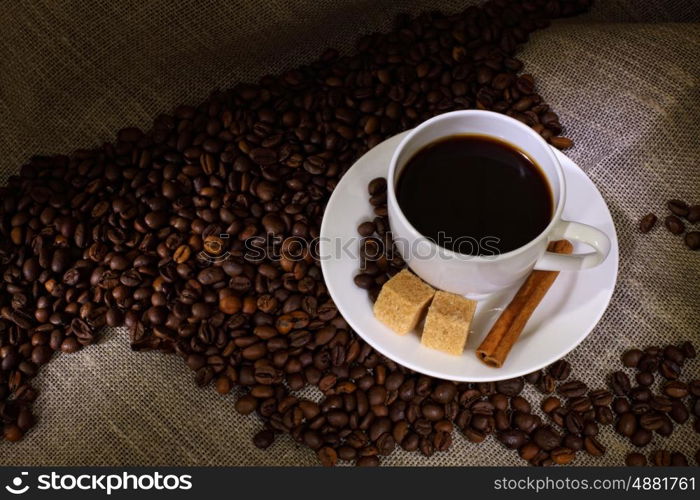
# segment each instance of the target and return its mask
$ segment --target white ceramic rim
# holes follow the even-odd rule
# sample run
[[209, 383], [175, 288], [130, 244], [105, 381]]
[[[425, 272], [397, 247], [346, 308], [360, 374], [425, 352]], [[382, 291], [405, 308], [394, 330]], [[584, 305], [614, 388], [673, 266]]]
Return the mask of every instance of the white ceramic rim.
[[[388, 203], [395, 207], [395, 213], [401, 221], [412, 233], [413, 238], [423, 241], [436, 248], [450, 259], [459, 259], [465, 256], [439, 245], [418, 231], [405, 216], [398, 203], [395, 192], [395, 179], [398, 159], [403, 150], [414, 138], [417, 134], [443, 120], [453, 118], [468, 118], [476, 116], [486, 116], [493, 119], [505, 121], [509, 126], [515, 126], [541, 144], [553, 166], [559, 187], [559, 196], [549, 224], [534, 238], [524, 245], [508, 252], [493, 256], [470, 256], [470, 262], [494, 262], [511, 258], [540, 243], [552, 230], [560, 220], [566, 200], [566, 188], [561, 163], [549, 144], [534, 130], [517, 120], [505, 115], [491, 111], [481, 110], [459, 110], [438, 115], [422, 123], [410, 131], [401, 141], [392, 156], [387, 177], [387, 185]], [[503, 138], [476, 132], [473, 135], [482, 135], [494, 138], [507, 143], [528, 156], [533, 162], [537, 164], [526, 149]], [[549, 184], [549, 176], [540, 168]], [[548, 185], [549, 189], [553, 193], [552, 185]], [[450, 135], [459, 135], [458, 132]]]

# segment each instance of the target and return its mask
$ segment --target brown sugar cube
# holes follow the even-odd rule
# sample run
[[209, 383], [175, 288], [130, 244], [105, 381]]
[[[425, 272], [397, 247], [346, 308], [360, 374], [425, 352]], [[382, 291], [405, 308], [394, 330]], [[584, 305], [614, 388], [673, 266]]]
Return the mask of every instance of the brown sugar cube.
[[463, 352], [469, 332], [469, 328], [476, 308], [477, 302], [452, 293], [437, 291], [428, 311], [422, 335], [421, 342], [424, 346], [442, 351], [450, 354], [459, 355]]
[[376, 318], [385, 324], [397, 333], [403, 335], [413, 330], [420, 321], [435, 292], [435, 290], [409, 271], [405, 269], [394, 276], [384, 284], [375, 303], [373, 308]]

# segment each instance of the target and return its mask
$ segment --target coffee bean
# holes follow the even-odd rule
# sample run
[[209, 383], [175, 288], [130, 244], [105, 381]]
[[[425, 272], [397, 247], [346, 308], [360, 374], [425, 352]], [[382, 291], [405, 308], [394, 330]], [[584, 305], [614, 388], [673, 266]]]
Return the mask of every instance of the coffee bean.
[[685, 236], [684, 241], [687, 247], [691, 250], [696, 250], [700, 249], [700, 231], [689, 231]]
[[370, 236], [375, 233], [376, 227], [374, 223], [370, 221], [365, 221], [359, 225], [357, 230], [360, 235], [364, 237]]
[[273, 432], [269, 430], [262, 430], [257, 433], [253, 438], [253, 442], [255, 446], [261, 449], [265, 449], [269, 447], [274, 441], [274, 437], [275, 437]]
[[372, 180], [369, 184], [368, 189], [369, 194], [372, 196], [380, 194], [386, 191], [387, 187], [387, 183], [385, 178], [381, 177], [380, 178], [376, 178]]
[[696, 204], [689, 207], [688, 213], [686, 216], [686, 220], [687, 220], [692, 223], [696, 223], [700, 221], [700, 204]]
[[632, 437], [637, 429], [637, 420], [634, 414], [630, 412], [622, 414], [619, 419], [616, 426], [616, 430], [621, 434], [627, 437]]
[[679, 377], [681, 370], [680, 366], [676, 363], [670, 360], [666, 359], [661, 362], [659, 366], [659, 373], [667, 379], [671, 380], [675, 380]]
[[376, 467], [380, 465], [379, 457], [373, 456], [363, 456], [358, 459], [356, 463], [357, 467]]
[[672, 452], [671, 454], [670, 461], [670, 465], [673, 466], [680, 466], [684, 467], [688, 466], [688, 462], [686, 456], [679, 452]]
[[571, 463], [574, 459], [576, 455], [574, 451], [570, 449], [560, 447], [555, 449], [551, 451], [550, 455], [555, 464], [561, 465], [565, 465]]
[[539, 447], [533, 442], [530, 442], [525, 444], [520, 448], [518, 452], [520, 457], [524, 460], [529, 461], [535, 458], [535, 457], [540, 451]]
[[500, 432], [497, 437], [497, 438], [506, 448], [511, 449], [516, 449], [521, 447], [528, 439], [527, 434], [520, 430], [507, 430], [509, 431]]
[[663, 424], [663, 418], [661, 414], [654, 412], [648, 412], [643, 414], [639, 418], [639, 424], [643, 429], [650, 430], [655, 430], [660, 428]]
[[681, 234], [685, 231], [685, 227], [682, 221], [677, 217], [673, 215], [670, 215], [665, 218], [664, 223], [669, 232], [675, 235]]
[[631, 386], [628, 376], [623, 372], [619, 371], [613, 373], [610, 380], [610, 384], [613, 390], [614, 394], [621, 396], [626, 394], [631, 390]]
[[557, 409], [561, 406], [561, 401], [557, 398], [552, 396], [543, 400], [541, 408], [545, 413], [549, 413]]
[[643, 447], [647, 445], [652, 439], [652, 433], [645, 429], [639, 429], [630, 437], [630, 441], [636, 446], [639, 447]]
[[689, 208], [688, 204], [681, 200], [676, 199], [672, 199], [667, 202], [667, 208], [675, 215], [682, 217], [686, 217], [689, 212]]
[[669, 414], [673, 420], [679, 424], [685, 423], [688, 419], [690, 415], [688, 410], [684, 404], [679, 400], [674, 400], [672, 403], [672, 408]]
[[497, 381], [496, 384], [496, 390], [501, 393], [507, 396], [512, 397], [517, 396], [522, 390], [524, 386], [524, 380], [520, 377], [512, 379]]
[[444, 404], [449, 402], [453, 400], [457, 393], [457, 389], [454, 383], [447, 382], [443, 382], [436, 385], [431, 394], [432, 399], [438, 403]]
[[631, 349], [624, 352], [622, 356], [622, 361], [624, 366], [633, 368], [637, 366], [640, 360], [643, 355], [642, 351], [638, 349]]
[[584, 448], [587, 453], [593, 456], [602, 456], [606, 450], [604, 446], [594, 437], [584, 437]]
[[696, 357], [696, 351], [692, 343], [688, 341], [685, 341], [680, 347], [683, 353], [686, 358], [691, 359]]
[[688, 395], [688, 387], [685, 383], [677, 381], [668, 381], [663, 386], [663, 391], [667, 396], [678, 399], [683, 398]]
[[651, 386], [654, 382], [654, 376], [649, 372], [640, 372], [636, 374], [635, 379], [640, 386], [647, 386], [645, 387]]
[[543, 450], [550, 451], [561, 445], [562, 438], [555, 430], [550, 427], [541, 427], [535, 431], [532, 437], [533, 441]]
[[624, 463], [628, 466], [635, 467], [646, 466], [647, 462], [646, 458], [642, 453], [632, 452], [627, 455]]
[[609, 407], [605, 406], [597, 406], [595, 409], [595, 418], [598, 423], [602, 425], [609, 425], [614, 421], [614, 417], [612, 412]]
[[687, 385], [688, 392], [692, 395], [697, 398], [700, 398], [700, 379], [695, 379], [690, 381]]
[[333, 448], [329, 447], [323, 447], [318, 450], [317, 455], [322, 465], [326, 467], [331, 467], [336, 465], [338, 457], [336, 452]]
[[573, 451], [579, 451], [583, 449], [584, 445], [583, 438], [572, 434], [565, 435], [562, 443], [564, 447], [569, 449]]
[[650, 458], [651, 465], [667, 467], [671, 465], [671, 453], [667, 450], [656, 450], [651, 453]]
[[587, 392], [588, 388], [583, 382], [579, 381], [572, 381], [559, 385], [556, 391], [563, 396], [570, 398], [582, 396]]
[[639, 228], [642, 233], [647, 233], [652, 230], [655, 225], [657, 221], [657, 217], [653, 213], [649, 213], [643, 217], [640, 221]]
[[559, 381], [564, 380], [568, 378], [571, 372], [571, 367], [569, 363], [565, 360], [560, 360], [549, 366], [548, 373], [555, 379]]
[[659, 360], [656, 355], [644, 354], [637, 364], [637, 369], [642, 372], [653, 372], [657, 370], [659, 364]]

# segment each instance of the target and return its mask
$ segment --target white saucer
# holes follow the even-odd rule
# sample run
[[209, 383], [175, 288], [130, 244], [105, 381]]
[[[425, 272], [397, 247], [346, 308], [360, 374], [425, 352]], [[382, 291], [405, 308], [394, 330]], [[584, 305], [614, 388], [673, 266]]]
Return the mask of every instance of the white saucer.
[[606, 233], [611, 241], [610, 254], [603, 264], [595, 268], [578, 272], [562, 272], [531, 318], [503, 366], [499, 368], [488, 367], [476, 358], [475, 350], [493, 323], [515, 293], [517, 287], [494, 294], [479, 302], [465, 351], [461, 356], [448, 355], [422, 346], [417, 331], [400, 337], [374, 317], [371, 303], [366, 291], [357, 287], [352, 280], [359, 268], [358, 249], [360, 240], [356, 229], [361, 222], [375, 218], [368, 199], [367, 184], [375, 177], [386, 177], [392, 154], [407, 131], [380, 143], [358, 160], [339, 182], [327, 205], [322, 223], [319, 249], [324, 277], [331, 296], [342, 315], [356, 332], [380, 353], [413, 370], [435, 377], [458, 381], [493, 381], [524, 375], [544, 367], [562, 357], [578, 345], [594, 328], [609, 304], [616, 283], [618, 266], [618, 244], [614, 224], [607, 206], [600, 193], [583, 171], [561, 152], [555, 151], [562, 165], [567, 185], [567, 197], [563, 218], [593, 225]]

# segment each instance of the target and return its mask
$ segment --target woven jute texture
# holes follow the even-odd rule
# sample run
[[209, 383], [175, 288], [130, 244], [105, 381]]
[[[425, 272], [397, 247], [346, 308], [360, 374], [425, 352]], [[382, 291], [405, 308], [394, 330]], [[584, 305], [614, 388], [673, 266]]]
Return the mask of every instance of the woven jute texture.
[[[567, 152], [589, 175], [605, 197], [616, 224], [620, 246], [620, 275], [610, 308], [587, 340], [569, 355], [575, 374], [593, 387], [602, 387], [624, 348], [693, 340], [700, 348], [700, 253], [687, 251], [680, 240], [661, 228], [646, 236], [637, 233], [638, 218], [650, 210], [663, 214], [665, 201], [673, 196], [700, 204], [700, 2], [678, 0], [643, 2], [628, 0], [599, 0], [590, 15], [559, 22], [535, 34], [519, 55], [536, 78], [540, 92], [557, 113], [576, 146]], [[361, 33], [388, 29], [396, 12], [438, 9], [450, 12], [465, 8], [467, 1], [318, 0], [253, 2], [214, 0], [91, 2], [29, 2], [3, 2], [0, 31], [0, 182], [13, 173], [31, 154], [65, 152], [111, 140], [116, 130], [127, 125], [147, 126], [156, 115], [182, 102], [197, 103], [215, 88], [224, 88], [312, 60], [328, 45], [347, 51]], [[316, 465], [315, 454], [282, 435], [265, 453], [252, 446], [251, 437], [262, 425], [253, 417], [242, 417], [233, 410], [234, 399], [194, 386], [192, 375], [179, 358], [158, 353], [131, 353], [124, 331], [109, 331], [100, 343], [73, 355], [59, 357], [44, 368], [35, 383], [41, 392], [35, 408], [39, 425], [20, 443], [0, 442], [0, 465]], [[491, 438], [477, 446], [456, 435], [452, 450], [428, 458], [398, 451], [382, 461], [387, 465], [523, 465], [522, 460]], [[600, 435], [609, 452], [599, 459], [580, 455], [576, 465], [621, 465], [629, 445], [607, 427]], [[688, 423], [666, 440], [657, 436], [649, 448], [665, 447], [693, 456], [700, 442]], [[700, 362], [696, 359], [683, 370], [687, 377], [700, 375]], [[537, 403], [541, 396], [528, 392]]]

